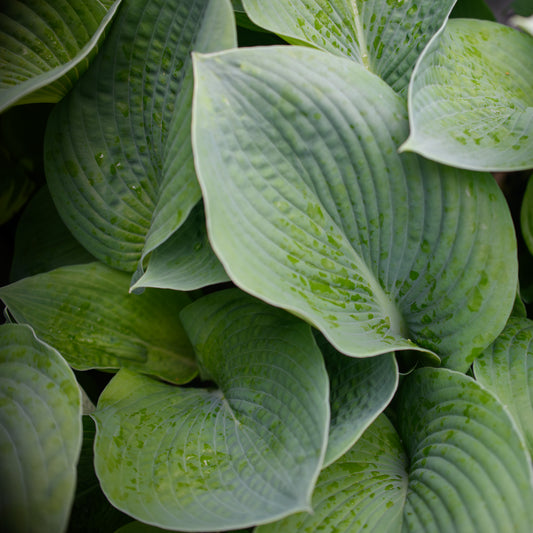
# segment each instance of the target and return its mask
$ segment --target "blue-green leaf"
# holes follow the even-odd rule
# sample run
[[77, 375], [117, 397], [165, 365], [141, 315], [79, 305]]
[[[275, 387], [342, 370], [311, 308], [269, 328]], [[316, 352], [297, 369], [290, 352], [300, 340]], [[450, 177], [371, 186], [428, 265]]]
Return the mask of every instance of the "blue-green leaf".
[[101, 395], [95, 415], [98, 429], [95, 447], [97, 475], [108, 498], [118, 508], [146, 523], [175, 530], [200, 531], [232, 529], [267, 522], [309, 508], [311, 494], [324, 457], [329, 423], [328, 382], [322, 356], [307, 325], [284, 311], [273, 308], [235, 289], [216, 293], [198, 300], [182, 312], [181, 316], [196, 350], [202, 378], [209, 380], [202, 388], [178, 388], [123, 370], [118, 373]]

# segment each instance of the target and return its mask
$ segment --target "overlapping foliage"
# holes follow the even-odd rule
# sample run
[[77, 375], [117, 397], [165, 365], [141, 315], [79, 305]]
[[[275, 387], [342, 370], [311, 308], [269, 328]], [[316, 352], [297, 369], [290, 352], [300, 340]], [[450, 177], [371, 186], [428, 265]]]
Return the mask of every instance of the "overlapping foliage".
[[[533, 282], [527, 270], [533, 250], [533, 181], [526, 182], [533, 165], [533, 77], [524, 65], [533, 52], [529, 18], [516, 20], [524, 32], [487, 20], [449, 18], [455, 1], [275, 0], [127, 0], [95, 4], [66, 0], [54, 4], [16, 0], [0, 12], [0, 45], [5, 52], [0, 90], [1, 109], [30, 102], [52, 102], [43, 141], [46, 186], [33, 196], [18, 220], [10, 281], [0, 288], [7, 324], [0, 326], [0, 470], [5, 498], [0, 504], [0, 518], [15, 531], [227, 531], [253, 527], [257, 533], [296, 531], [529, 531], [533, 520], [533, 404], [531, 400], [532, 323], [528, 315]], [[32, 189], [27, 176], [41, 163], [6, 152], [11, 168], [20, 168], [0, 195], [8, 220], [24, 204]], [[507, 172], [518, 185], [506, 197], [491, 172]], [[3, 112], [9, 126], [27, 104]]]

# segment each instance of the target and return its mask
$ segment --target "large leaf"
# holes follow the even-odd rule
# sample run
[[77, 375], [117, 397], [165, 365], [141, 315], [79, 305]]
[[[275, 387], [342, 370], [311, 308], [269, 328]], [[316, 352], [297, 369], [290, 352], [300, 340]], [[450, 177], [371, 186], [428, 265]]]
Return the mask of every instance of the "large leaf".
[[356, 63], [308, 48], [286, 46], [246, 49], [195, 57], [196, 90], [193, 111], [193, 140], [197, 172], [203, 190], [210, 241], [230, 278], [247, 292], [301, 316], [317, 327], [340, 352], [355, 356], [365, 356], [417, 347], [436, 351], [448, 365], [465, 371], [476, 355], [491, 342], [503, 328], [512, 309], [517, 282], [516, 245], [513, 226], [503, 195], [490, 174], [476, 174], [435, 164], [412, 154], [397, 154], [397, 146], [406, 138], [408, 125], [403, 101], [388, 85]]
[[95, 414], [97, 429], [95, 467], [104, 491], [114, 505], [142, 521], [156, 526], [189, 531], [224, 530], [266, 522], [309, 507], [312, 490], [324, 458], [329, 420], [327, 376], [322, 357], [308, 325], [281, 310], [273, 308], [235, 289], [216, 293], [198, 300], [182, 312], [182, 319], [196, 349], [202, 376], [217, 385], [204, 388], [180, 388], [160, 383], [122, 369], [104, 391]]
[[351, 450], [321, 473], [313, 497], [313, 514], [298, 514], [276, 523], [258, 528], [257, 533], [297, 531], [302, 533], [350, 531], [380, 533], [384, 531], [427, 532], [467, 531], [472, 533], [529, 532], [533, 518], [533, 491], [531, 466], [521, 437], [503, 405], [492, 395], [469, 377], [444, 369], [426, 369], [413, 372], [403, 384], [398, 405], [399, 435], [384, 414], [367, 430]]
[[228, 281], [229, 279], [218, 259], [212, 250], [207, 235], [203, 206], [201, 201], [193, 210], [183, 225], [164, 243], [153, 252], [146, 271], [132, 286], [132, 290], [147, 287], [156, 287], [184, 291], [188, 291], [214, 284]]
[[36, 274], [49, 271], [61, 266], [80, 264], [94, 261], [94, 257], [89, 254], [74, 238], [63, 223], [58, 214], [47, 188], [45, 187], [34, 195], [21, 216], [17, 226], [15, 238], [15, 246], [11, 268], [10, 279], [14, 281]]
[[0, 64], [0, 112], [13, 104], [43, 102], [57, 102], [68, 93], [76, 81], [87, 68], [106, 29], [118, 8], [120, 1], [100, 0], [4, 0], [0, 12], [0, 47], [2, 60]]
[[127, 274], [115, 271], [98, 262], [59, 268], [47, 273], [39, 274], [0, 288], [0, 297], [6, 304], [17, 322], [28, 323], [34, 328], [38, 336], [59, 350], [69, 363], [75, 368], [83, 370], [93, 368], [116, 368], [125, 367], [157, 376], [171, 382], [183, 383], [192, 379], [197, 373], [193, 350], [178, 317], [179, 312], [190, 303], [190, 298], [183, 293], [150, 289], [139, 295], [128, 294], [129, 278]]
[[529, 179], [523, 199], [521, 209], [520, 218], [522, 234], [525, 242], [532, 255], [533, 253], [533, 175]]
[[49, 122], [45, 142], [45, 167], [51, 193], [63, 219], [76, 238], [96, 257], [111, 266], [131, 272], [138, 268], [142, 274], [143, 260], [179, 228], [201, 196], [196, 179], [190, 143], [190, 117], [193, 80], [190, 59], [190, 50], [210, 51], [232, 46], [236, 43], [232, 8], [227, 0], [125, 0], [101, 51], [80, 83], [54, 110]]
[[73, 499], [76, 481], [76, 466], [81, 444], [81, 405], [80, 392], [73, 373], [58, 352], [38, 340], [28, 326], [6, 324], [0, 327], [0, 494], [0, 519], [3, 531], [16, 533], [29, 532], [57, 533], [65, 530]]
[[505, 329], [492, 345], [476, 360], [474, 368], [476, 379], [495, 394], [508, 408], [525, 436], [530, 452], [533, 456], [533, 322], [524, 317], [511, 317]]
[[305, 43], [323, 50], [354, 59], [381, 77], [396, 90], [401, 91], [407, 88], [412, 70], [419, 55], [431, 37], [444, 23], [456, 0], [435, 2], [376, 0], [369, 2], [361, 0], [273, 0], [266, 2], [259, 0], [242, 0], [249, 17], [257, 24], [283, 36], [290, 42]]
[[324, 465], [328, 465], [335, 461], [351, 448], [365, 430], [389, 404], [398, 386], [398, 371], [396, 362], [393, 354], [386, 354], [376, 357], [363, 359], [346, 357], [335, 350], [321, 335], [317, 340], [324, 357], [330, 382], [330, 397], [331, 419], [327, 450]]
[[533, 52], [533, 38], [514, 29], [488, 21], [449, 20], [445, 29], [431, 42], [422, 55], [413, 74], [409, 91], [409, 108], [411, 135], [401, 149], [414, 151], [434, 160], [458, 167], [479, 170], [519, 170], [533, 167], [533, 70], [528, 68]]

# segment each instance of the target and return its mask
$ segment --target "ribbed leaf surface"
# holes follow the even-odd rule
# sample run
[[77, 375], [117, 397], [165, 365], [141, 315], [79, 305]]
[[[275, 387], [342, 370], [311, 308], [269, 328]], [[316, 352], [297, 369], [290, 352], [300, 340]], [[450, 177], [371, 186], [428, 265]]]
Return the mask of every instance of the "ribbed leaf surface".
[[511, 317], [505, 329], [492, 345], [476, 360], [474, 368], [477, 380], [499, 397], [502, 402], [508, 407], [525, 437], [531, 454], [533, 454], [533, 321], [526, 318]]
[[228, 0], [125, 0], [101, 51], [84, 78], [71, 94], [54, 109], [48, 125], [45, 143], [45, 167], [51, 193], [63, 219], [76, 238], [97, 258], [113, 267], [130, 272], [143, 270], [142, 259], [166, 240], [179, 228], [201, 196], [195, 175], [190, 142], [190, 117], [193, 80], [190, 59], [190, 50], [211, 51], [235, 45], [233, 14]]
[[183, 225], [164, 243], [152, 253], [146, 272], [131, 286], [132, 290], [147, 287], [167, 288], [175, 290], [186, 291], [194, 290], [210, 285], [229, 281], [228, 277], [210, 245], [207, 234], [205, 223], [205, 215], [201, 201], [193, 210]]
[[327, 450], [324, 465], [328, 465], [335, 461], [351, 448], [366, 429], [390, 403], [398, 385], [398, 371], [396, 362], [393, 354], [385, 354], [376, 357], [363, 359], [347, 357], [334, 349], [323, 337], [318, 337], [318, 342], [324, 357], [330, 382], [330, 397], [331, 419]]
[[504, 406], [484, 388], [467, 376], [444, 369], [424, 368], [413, 373], [403, 382], [398, 402], [395, 407], [399, 420], [399, 434], [383, 414], [370, 426], [349, 452], [321, 472], [313, 497], [313, 514], [297, 514], [281, 521], [258, 528], [257, 533], [297, 531], [304, 533], [348, 531], [352, 533], [363, 532], [435, 532], [466, 531], [475, 533], [524, 532], [530, 531], [533, 515], [531, 504], [533, 493], [531, 464], [522, 438]]
[[81, 444], [81, 401], [80, 392], [74, 375], [59, 353], [36, 338], [29, 326], [6, 324], [0, 327], [0, 517], [3, 531], [57, 533], [65, 530], [73, 500], [76, 482], [76, 466]]
[[533, 70], [529, 68], [533, 51], [533, 37], [512, 28], [488, 21], [451, 19], [443, 32], [425, 49], [413, 74], [409, 90], [409, 108], [411, 135], [401, 149], [418, 152], [429, 158], [449, 165], [476, 170], [506, 171], [533, 168]]
[[34, 328], [39, 337], [58, 349], [73, 367], [82, 370], [93, 368], [118, 368], [125, 367], [160, 377], [170, 382], [183, 383], [192, 379], [197, 373], [193, 350], [178, 317], [179, 313], [191, 300], [185, 293], [149, 289], [141, 295], [128, 294], [129, 276], [98, 263], [86, 264], [59, 268], [50, 272], [36, 275], [0, 288], [0, 297], [18, 322], [27, 323]]
[[2, 59], [0, 66], [0, 112], [14, 104], [42, 102], [57, 102], [67, 94], [88, 66], [106, 29], [116, 12], [121, 1], [103, 0], [4, 0], [0, 9], [0, 55]]
[[122, 369], [101, 395], [95, 415], [98, 429], [95, 446], [96, 470], [104, 491], [114, 505], [142, 521], [161, 527], [190, 531], [224, 530], [266, 522], [308, 508], [311, 494], [325, 454], [329, 416], [327, 376], [321, 354], [307, 325], [284, 311], [270, 307], [236, 290], [216, 293], [198, 300], [180, 314], [197, 352], [202, 377], [217, 384], [203, 388], [185, 388], [173, 387]]
[[274, 0], [265, 3], [258, 0], [242, 0], [249, 17], [257, 24], [283, 36], [290, 42], [303, 43], [340, 55], [354, 59], [381, 77], [397, 91], [405, 91], [417, 58], [431, 37], [445, 22], [456, 0], [446, 0], [438, 2], [431, 2], [376, 0], [369, 2], [362, 0]]
[[512, 308], [517, 283], [514, 230], [504, 197], [491, 176], [440, 166], [412, 154], [398, 155], [397, 148], [408, 134], [404, 103], [384, 82], [354, 62], [307, 48], [286, 46], [237, 50], [195, 57], [196, 90], [193, 113], [193, 141], [197, 171], [204, 195], [209, 235], [214, 250], [231, 279], [244, 290], [307, 319], [320, 330], [339, 351], [357, 357], [416, 347], [436, 351], [447, 365], [466, 370], [474, 357], [494, 339], [504, 326]]

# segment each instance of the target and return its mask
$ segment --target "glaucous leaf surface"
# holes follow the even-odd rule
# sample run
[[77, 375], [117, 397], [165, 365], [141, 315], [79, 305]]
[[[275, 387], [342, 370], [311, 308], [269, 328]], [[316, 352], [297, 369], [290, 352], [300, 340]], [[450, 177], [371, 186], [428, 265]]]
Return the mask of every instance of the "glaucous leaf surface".
[[335, 461], [351, 448], [365, 430], [389, 404], [398, 386], [398, 370], [394, 354], [385, 354], [371, 358], [355, 358], [347, 357], [337, 351], [320, 335], [316, 339], [323, 354], [330, 382], [330, 400], [331, 418], [328, 444], [324, 466], [328, 465]]
[[23, 325], [5, 324], [0, 327], [0, 491], [1, 495], [0, 516], [3, 531], [56, 533], [65, 530], [74, 496], [76, 480], [76, 468], [81, 442], [81, 406], [80, 391], [73, 373], [59, 353], [36, 338], [31, 329]]
[[0, 296], [17, 322], [30, 324], [39, 337], [60, 351], [70, 365], [79, 370], [94, 368], [109, 369], [125, 367], [153, 375], [174, 383], [184, 383], [194, 378], [197, 372], [193, 349], [179, 320], [179, 312], [191, 301], [185, 293], [148, 289], [141, 295], [128, 294], [129, 276], [96, 262], [80, 265], [62, 267], [47, 273], [39, 274], [0, 288]]
[[193, 81], [189, 55], [192, 49], [207, 52], [235, 45], [235, 29], [232, 9], [228, 0], [124, 0], [111, 31], [98, 55], [81, 82], [54, 110], [49, 121], [45, 142], [45, 167], [50, 190], [61, 216], [76, 238], [96, 257], [110, 266], [129, 272], [139, 269], [137, 280], [144, 267], [143, 260], [179, 228], [201, 196], [195, 174], [190, 142], [190, 118]]
[[306, 319], [320, 330], [341, 353], [361, 357], [414, 348], [435, 351], [446, 365], [465, 371], [477, 354], [489, 344], [503, 328], [512, 309], [517, 282], [516, 242], [507, 204], [492, 176], [441, 166], [412, 154], [397, 154], [397, 148], [407, 136], [408, 124], [403, 100], [383, 81], [352, 61], [308, 48], [284, 46], [246, 49], [195, 56], [196, 87], [193, 108], [193, 143], [198, 177], [203, 191], [210, 241], [230, 278], [247, 292]]
[[512, 28], [488, 21], [451, 19], [442, 32], [432, 40], [421, 56], [411, 79], [409, 91], [409, 113], [411, 133], [402, 150], [414, 151], [436, 161], [453, 166], [475, 170], [506, 171], [533, 168], [533, 70], [528, 68], [533, 52], [533, 37]]
[[528, 182], [522, 203], [520, 218], [522, 235], [531, 254], [533, 254], [533, 176], [531, 176]]
[[497, 396], [507, 406], [521, 430], [529, 447], [529, 451], [533, 456], [533, 321], [523, 317], [511, 317], [505, 329], [492, 345], [476, 360], [474, 367], [476, 379]]
[[210, 245], [206, 229], [203, 205], [201, 201], [193, 210], [182, 226], [166, 241], [152, 253], [146, 272], [136, 281], [132, 285], [131, 290], [147, 287], [164, 288], [183, 291], [188, 291], [198, 289], [210, 285], [229, 281], [228, 277]]
[[489, 392], [469, 377], [449, 370], [425, 368], [414, 372], [403, 382], [396, 411], [399, 418], [399, 433], [382, 414], [346, 454], [321, 472], [313, 497], [313, 513], [294, 515], [276, 523], [257, 528], [256, 533], [297, 531], [303, 533], [348, 531], [352, 533], [362, 531], [378, 533], [385, 531], [407, 532], [430, 531], [446, 533], [452, 531], [486, 532], [497, 533], [504, 531], [528, 532], [533, 519], [532, 501], [533, 493], [531, 465], [526, 453], [523, 440], [503, 405]]
[[15, 237], [15, 244], [10, 275], [10, 280], [14, 281], [62, 266], [94, 262], [94, 257], [77, 242], [62, 221], [57, 212], [47, 188], [43, 187], [32, 198], [28, 203], [18, 222]]
[[0, 112], [15, 104], [42, 102], [57, 102], [67, 94], [86, 69], [121, 1], [102, 0], [4, 0], [0, 9], [0, 53], [2, 60], [0, 67]]
[[321, 472], [312, 499], [313, 514], [299, 513], [282, 520], [256, 528], [255, 533], [285, 533], [291, 531], [302, 533], [314, 533], [318, 531], [329, 533], [340, 531], [354, 533], [361, 531], [378, 533], [400, 531], [402, 520], [402, 512], [407, 490], [407, 475], [408, 461], [396, 431], [385, 415], [380, 415], [350, 450]]
[[176, 388], [122, 369], [101, 394], [95, 416], [98, 427], [95, 448], [95, 467], [105, 493], [113, 505], [139, 520], [160, 527], [190, 531], [208, 531], [245, 527], [270, 521], [309, 508], [311, 494], [324, 457], [329, 423], [328, 380], [322, 357], [308, 325], [280, 309], [273, 308], [235, 289], [215, 293], [194, 302], [180, 314], [194, 346], [203, 379], [209, 381], [204, 388]]
[[307, 44], [326, 51], [353, 59], [381, 77], [397, 91], [406, 91], [412, 70], [418, 57], [431, 37], [445, 22], [456, 0], [446, 0], [438, 2], [422, 2], [414, 0], [377, 0], [370, 2], [362, 0], [273, 0], [264, 3], [260, 0], [242, 0], [249, 17], [258, 25], [283, 36], [290, 42], [297, 44]]

